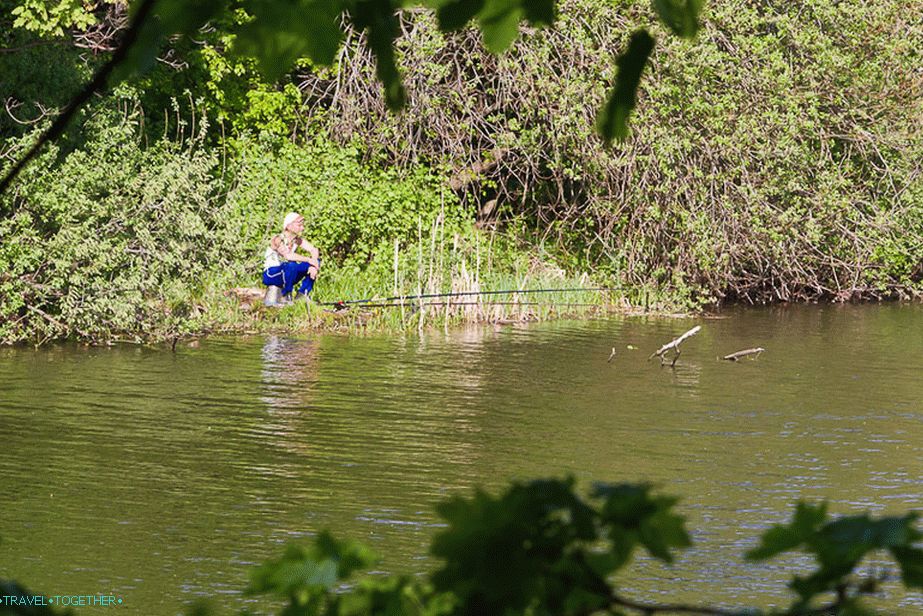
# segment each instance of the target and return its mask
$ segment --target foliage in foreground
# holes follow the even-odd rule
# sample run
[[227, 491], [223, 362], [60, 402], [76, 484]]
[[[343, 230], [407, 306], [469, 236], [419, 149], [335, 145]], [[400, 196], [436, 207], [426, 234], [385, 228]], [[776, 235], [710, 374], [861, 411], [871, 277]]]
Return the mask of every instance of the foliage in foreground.
[[[625, 570], [640, 550], [665, 563], [673, 562], [677, 550], [692, 545], [682, 517], [674, 511], [677, 498], [655, 494], [649, 484], [596, 484], [586, 498], [575, 492], [573, 479], [514, 483], [498, 497], [479, 490], [471, 498], [455, 497], [439, 505], [437, 511], [448, 525], [434, 536], [430, 552], [443, 563], [426, 578], [402, 576], [356, 578], [356, 573], [376, 563], [371, 550], [354, 541], [339, 541], [322, 531], [310, 547], [290, 546], [280, 558], [268, 561], [253, 572], [248, 594], [269, 595], [283, 601], [281, 616], [438, 615], [500, 614], [559, 615], [684, 613], [717, 616], [755, 616], [765, 613], [757, 609], [737, 609], [649, 602], [628, 597], [619, 590], [612, 577]], [[866, 515], [828, 519], [826, 505], [799, 503], [790, 524], [771, 527], [745, 558], [755, 563], [795, 550], [813, 556], [816, 566], [808, 575], [795, 575], [788, 587], [797, 595], [790, 607], [772, 614], [850, 616], [878, 614], [862, 598], [881, 592], [884, 576], [860, 576], [859, 566], [868, 555], [885, 551], [897, 564], [904, 587], [923, 590], [923, 550], [915, 546], [923, 537], [916, 527], [917, 514], [874, 519]], [[206, 605], [198, 605], [190, 614], [210, 614]], [[30, 612], [0, 609], [0, 615], [24, 615]]]

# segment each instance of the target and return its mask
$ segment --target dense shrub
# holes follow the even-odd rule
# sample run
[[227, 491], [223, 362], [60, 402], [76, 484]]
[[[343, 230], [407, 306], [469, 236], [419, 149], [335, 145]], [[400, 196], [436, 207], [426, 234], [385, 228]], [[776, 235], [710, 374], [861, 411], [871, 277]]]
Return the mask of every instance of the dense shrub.
[[[680, 303], [906, 296], [923, 292], [923, 206], [920, 56], [921, 34], [897, 0], [847, 5], [821, 0], [788, 3], [718, 0], [708, 3], [699, 37], [691, 42], [663, 35], [644, 78], [630, 141], [604, 149], [592, 128], [613, 74], [613, 59], [637, 25], [659, 32], [646, 1], [562, 0], [554, 29], [528, 29], [506, 54], [487, 54], [475, 29], [441, 35], [428, 11], [404, 12], [397, 45], [409, 102], [402, 114], [388, 113], [364, 40], [351, 31], [334, 68], [318, 68], [307, 62], [277, 84], [258, 78], [254, 64], [228, 53], [233, 38], [221, 20], [196, 40], [175, 39], [147, 76], [89, 104], [67, 135], [0, 200], [0, 341], [67, 336], [109, 338], [116, 332], [179, 332], [200, 326], [200, 303], [218, 288], [257, 284], [263, 245], [288, 209], [307, 214], [307, 235], [325, 251], [325, 276], [333, 288], [370, 294], [426, 288], [444, 290], [479, 267], [481, 238], [472, 225], [502, 230], [513, 240], [490, 243], [509, 276], [517, 286], [536, 261], [552, 270], [588, 271], [634, 298], [653, 293]], [[36, 133], [27, 122], [59, 108], [96, 62], [60, 38], [36, 40], [10, 26], [0, 36], [9, 53], [0, 54], [0, 88], [12, 91], [0, 128], [0, 166], [9, 164]], [[103, 31], [122, 15], [107, 3], [98, 11]], [[223, 121], [219, 130], [199, 121], [194, 139], [185, 135], [203, 112]], [[238, 24], [245, 16], [231, 12], [221, 19]]]
[[[530, 253], [503, 236], [482, 240], [452, 192], [440, 189], [440, 181], [424, 167], [396, 170], [362, 162], [355, 148], [337, 146], [319, 134], [309, 144], [297, 145], [270, 135], [236, 140], [230, 149], [202, 147], [207, 121], [198, 119], [199, 135], [172, 140], [161, 139], [144, 148], [139, 119], [100, 109], [85, 129], [87, 144], [68, 153], [53, 148], [23, 173], [14, 190], [0, 198], [0, 284], [0, 338], [1, 342], [43, 341], [69, 337], [93, 341], [159, 339], [220, 327], [253, 327], [248, 319], [242, 326], [240, 306], [225, 295], [234, 286], [259, 286], [263, 252], [271, 235], [279, 232], [285, 212], [295, 210], [306, 215], [306, 237], [321, 248], [324, 261], [321, 293], [326, 301], [381, 295], [479, 288], [480, 281], [521, 286], [536, 270]], [[562, 275], [546, 255], [538, 274]]]
[[224, 202], [216, 172], [218, 154], [197, 148], [194, 143], [181, 147], [164, 140], [143, 149], [139, 143], [135, 124], [101, 113], [87, 129], [91, 138], [85, 148], [62, 155], [60, 163], [55, 162], [58, 152], [52, 149], [28, 169], [14, 190], [2, 196], [0, 204], [9, 215], [0, 221], [0, 338], [7, 343], [28, 337], [37, 343], [46, 338], [73, 335], [94, 339], [112, 337], [116, 332], [139, 334], [168, 329], [198, 314], [194, 303], [212, 272], [225, 266], [233, 255], [231, 239], [224, 226]]
[[421, 167], [401, 171], [362, 162], [356, 147], [339, 147], [321, 135], [316, 135], [308, 144], [296, 145], [289, 142], [249, 140], [239, 143], [239, 168], [235, 185], [228, 197], [230, 211], [240, 226], [238, 232], [247, 253], [261, 255], [267, 239], [279, 230], [286, 211], [298, 211], [306, 216], [305, 234], [338, 263], [364, 265], [383, 244], [390, 246], [395, 238], [404, 244], [416, 237], [420, 228], [428, 230], [441, 213], [450, 233], [460, 229], [465, 217], [454, 194], [447, 190], [440, 190], [441, 183], [436, 175]]

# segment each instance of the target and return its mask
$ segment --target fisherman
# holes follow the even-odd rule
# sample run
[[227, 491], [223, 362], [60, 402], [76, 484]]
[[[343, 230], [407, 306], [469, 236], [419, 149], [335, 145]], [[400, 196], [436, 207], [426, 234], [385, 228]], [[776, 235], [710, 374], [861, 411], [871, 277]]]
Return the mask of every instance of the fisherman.
[[[304, 227], [304, 217], [297, 213], [291, 212], [284, 217], [282, 233], [273, 237], [270, 241], [270, 246], [266, 249], [264, 258], [263, 283], [268, 287], [266, 301], [267, 305], [278, 305], [271, 293], [274, 287], [281, 289], [281, 303], [290, 303], [292, 299], [291, 294], [296, 284], [301, 282], [295, 299], [307, 300], [319, 272], [320, 263], [319, 250], [312, 244], [301, 237]], [[297, 250], [302, 250], [307, 254], [298, 254]]]

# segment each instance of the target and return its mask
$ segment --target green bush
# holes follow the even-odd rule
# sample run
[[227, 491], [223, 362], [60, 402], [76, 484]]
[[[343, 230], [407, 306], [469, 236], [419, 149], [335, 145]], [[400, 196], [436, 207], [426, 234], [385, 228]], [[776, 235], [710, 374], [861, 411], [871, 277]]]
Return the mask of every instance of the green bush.
[[[624, 48], [632, 29], [650, 25], [649, 1], [607, 3], [594, 0], [564, 0], [553, 29], [529, 31], [502, 57], [488, 55], [474, 29], [443, 35], [426, 13], [410, 16], [398, 43], [408, 94], [408, 108], [399, 115], [385, 113], [370, 59], [357, 49], [345, 54], [341, 72], [362, 77], [345, 80], [322, 118], [334, 139], [354, 142], [398, 165], [430, 164], [447, 167], [464, 203], [476, 209], [497, 198], [503, 220], [521, 225], [523, 237], [543, 237], [576, 258], [576, 263], [632, 288], [655, 286], [696, 303], [723, 299], [757, 301], [903, 296], [923, 291], [919, 162], [923, 155], [923, 134], [919, 129], [921, 86], [913, 77], [923, 40], [899, 0], [845, 5], [825, 0], [791, 3], [720, 0], [705, 3], [699, 37], [692, 42], [658, 32], [658, 48], [643, 79], [629, 142], [606, 150], [593, 133], [595, 118], [613, 75], [612, 58]], [[308, 76], [304, 89], [320, 90], [327, 76]]]
[[[575, 491], [573, 480], [550, 480], [514, 483], [497, 497], [479, 490], [470, 498], [456, 497], [436, 507], [447, 526], [435, 534], [430, 551], [441, 563], [424, 579], [397, 576], [354, 579], [355, 572], [376, 562], [367, 548], [353, 542], [339, 542], [322, 532], [309, 550], [292, 546], [281, 559], [269, 561], [254, 572], [249, 592], [273, 596], [284, 601], [283, 615], [449, 615], [496, 614], [540, 616], [681, 613], [718, 616], [757, 616], [765, 612], [754, 608], [733, 609], [633, 599], [618, 587], [614, 576], [625, 571], [639, 551], [669, 564], [678, 550], [692, 545], [682, 517], [673, 510], [678, 499], [656, 494], [649, 484], [596, 484], [587, 498]], [[789, 609], [770, 613], [795, 615], [826, 614], [833, 616], [882, 614], [864, 600], [871, 595], [881, 595], [888, 574], [859, 574], [858, 567], [869, 554], [886, 552], [896, 564], [906, 589], [923, 589], [923, 550], [915, 546], [923, 537], [914, 514], [876, 519], [863, 515], [828, 519], [826, 505], [798, 504], [790, 524], [774, 526], [763, 534], [760, 544], [745, 555], [752, 564], [797, 550], [813, 557], [817, 567], [806, 576], [794, 575], [789, 586], [796, 596]]]
[[[92, 341], [169, 339], [202, 331], [305, 326], [305, 319], [271, 319], [262, 324], [225, 295], [234, 286], [259, 286], [264, 251], [287, 211], [300, 211], [306, 216], [306, 237], [321, 249], [325, 264], [316, 295], [328, 302], [377, 296], [512, 287], [564, 279], [555, 259], [500, 235], [490, 238], [479, 232], [452, 192], [442, 189], [438, 178], [422, 166], [400, 171], [363, 161], [355, 148], [338, 146], [318, 134], [310, 144], [298, 145], [264, 132], [259, 138], [238, 139], [223, 150], [204, 145], [209, 122], [203, 117], [178, 121], [179, 139], [160, 139], [145, 147], [140, 119], [100, 105], [84, 129], [86, 143], [75, 149], [51, 148], [22, 174], [15, 189], [0, 198], [0, 267], [0, 343], [33, 342], [70, 338]], [[395, 313], [382, 319], [382, 325], [396, 325]], [[183, 135], [193, 124], [199, 128], [196, 136]], [[132, 93], [125, 89], [120, 100], [132, 101]], [[34, 132], [13, 146], [23, 148]], [[395, 242], [398, 250], [395, 280]]]
[[435, 174], [419, 167], [400, 173], [393, 169], [363, 162], [357, 148], [337, 146], [319, 134], [310, 143], [299, 145], [277, 140], [244, 140], [238, 146], [240, 166], [235, 185], [228, 198], [232, 215], [238, 222], [242, 244], [248, 252], [261, 255], [270, 236], [281, 231], [281, 222], [287, 211], [296, 211], [305, 215], [305, 236], [324, 249], [325, 255], [348, 265], [365, 265], [382, 245], [390, 245], [396, 237], [405, 243], [416, 237], [419, 229], [429, 230], [436, 218], [442, 215], [449, 234], [461, 229], [465, 217], [454, 194], [441, 188], [441, 182]]
[[212, 275], [232, 262], [234, 244], [225, 227], [226, 216], [220, 181], [216, 178], [217, 154], [197, 148], [195, 141], [182, 147], [163, 140], [143, 149], [139, 143], [136, 126], [101, 113], [86, 130], [92, 136], [85, 148], [59, 155], [53, 148], [28, 169], [14, 190], [0, 197], [1, 208], [11, 214], [0, 222], [0, 340], [8, 342], [77, 336], [87, 339], [110, 339], [123, 332], [133, 336], [169, 333], [198, 315], [196, 300]]

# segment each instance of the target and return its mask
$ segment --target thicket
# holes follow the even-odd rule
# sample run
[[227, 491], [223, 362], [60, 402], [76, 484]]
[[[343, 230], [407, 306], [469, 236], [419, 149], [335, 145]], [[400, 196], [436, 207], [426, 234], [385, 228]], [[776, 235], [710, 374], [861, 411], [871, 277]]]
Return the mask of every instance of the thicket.
[[[799, 558], [788, 588], [796, 595], [788, 608], [769, 610], [698, 605], [635, 598], [618, 585], [617, 574], [623, 574], [640, 551], [668, 564], [692, 542], [682, 517], [674, 510], [678, 499], [655, 493], [649, 484], [595, 484], [588, 496], [579, 495], [572, 479], [514, 483], [497, 497], [479, 490], [470, 498], [457, 496], [436, 507], [445, 524], [432, 538], [431, 553], [438, 561], [437, 569], [424, 577], [375, 575], [357, 579], [356, 573], [375, 564], [376, 558], [366, 546], [354, 541], [340, 541], [322, 531], [310, 547], [290, 545], [282, 557], [265, 562], [252, 572], [249, 595], [268, 595], [281, 605], [282, 616], [530, 615], [535, 616], [694, 614], [701, 616], [867, 616], [894, 612], [876, 604], [895, 586], [897, 572], [905, 589], [923, 589], [923, 550], [917, 545], [923, 536], [917, 527], [917, 514], [872, 519], [868, 514], [829, 519], [826, 504], [799, 503], [790, 522], [771, 527], [745, 556], [756, 573], [762, 561], [796, 551], [812, 558]], [[0, 585], [6, 595], [17, 597], [17, 606], [0, 603], [0, 614], [14, 616], [59, 614], [57, 606], [19, 607], [18, 602], [31, 594], [16, 585]], [[189, 610], [190, 616], [215, 613], [204, 603]], [[881, 568], [883, 553], [895, 568], [893, 575]], [[669, 597], [669, 589], [659, 595]]]
[[47, 339], [69, 337], [98, 340], [158, 331], [188, 332], [199, 312], [195, 303], [214, 271], [226, 264], [228, 251], [234, 249], [234, 241], [225, 231], [218, 154], [189, 143], [185, 146], [164, 140], [142, 147], [131, 119], [100, 111], [85, 128], [92, 137], [80, 148], [65, 154], [52, 147], [0, 201], [8, 215], [0, 221], [0, 339], [8, 343], [27, 339], [37, 344]]
[[312, 73], [301, 82], [309, 117], [322, 117], [335, 139], [366, 143], [369, 153], [397, 165], [440, 164], [452, 168], [450, 183], [483, 220], [521, 221], [533, 234], [552, 239], [577, 262], [630, 286], [657, 285], [689, 299], [759, 301], [903, 296], [920, 292], [923, 278], [923, 130], [923, 82], [919, 74], [923, 32], [900, 0], [845, 5], [824, 0], [755, 3], [744, 0], [716, 0], [707, 4], [698, 38], [694, 42], [663, 36], [643, 82], [630, 141], [605, 150], [592, 129], [612, 73], [612, 60], [637, 25], [659, 31], [642, 1], [565, 0], [554, 29], [530, 30], [503, 56], [486, 53], [475, 30], [441, 35], [428, 13], [413, 13], [403, 21], [398, 47], [408, 95], [407, 109], [400, 115], [389, 114], [373, 77], [374, 64], [358, 37], [349, 40], [339, 56], [337, 73]]

